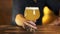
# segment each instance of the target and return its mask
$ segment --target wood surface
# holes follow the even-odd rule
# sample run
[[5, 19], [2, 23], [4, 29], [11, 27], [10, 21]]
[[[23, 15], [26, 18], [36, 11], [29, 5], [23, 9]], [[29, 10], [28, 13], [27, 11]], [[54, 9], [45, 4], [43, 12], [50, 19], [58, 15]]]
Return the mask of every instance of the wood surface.
[[14, 34], [12, 33], [17, 34], [60, 34], [60, 26], [42, 26], [38, 25], [37, 27], [39, 28], [34, 32], [29, 32], [23, 29], [22, 27], [9, 25], [0, 25], [0, 34]]

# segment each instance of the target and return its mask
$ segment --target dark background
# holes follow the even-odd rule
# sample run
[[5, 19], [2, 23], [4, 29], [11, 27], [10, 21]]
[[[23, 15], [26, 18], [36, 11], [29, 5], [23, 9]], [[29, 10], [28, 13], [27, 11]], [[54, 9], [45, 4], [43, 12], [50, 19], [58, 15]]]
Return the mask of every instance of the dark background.
[[0, 0], [0, 25], [7, 25], [11, 23], [11, 19], [12, 9], [12, 0]]
[[12, 0], [0, 0], [0, 25], [7, 25], [11, 24], [11, 20], [12, 12]]

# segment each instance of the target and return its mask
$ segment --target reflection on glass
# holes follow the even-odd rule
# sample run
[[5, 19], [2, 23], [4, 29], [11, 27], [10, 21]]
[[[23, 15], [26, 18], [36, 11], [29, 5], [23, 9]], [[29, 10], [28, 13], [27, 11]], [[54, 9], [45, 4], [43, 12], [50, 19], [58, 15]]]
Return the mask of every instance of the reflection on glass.
[[24, 17], [28, 20], [32, 20], [33, 21], [37, 20], [40, 16], [39, 8], [37, 7], [27, 7], [25, 8]]

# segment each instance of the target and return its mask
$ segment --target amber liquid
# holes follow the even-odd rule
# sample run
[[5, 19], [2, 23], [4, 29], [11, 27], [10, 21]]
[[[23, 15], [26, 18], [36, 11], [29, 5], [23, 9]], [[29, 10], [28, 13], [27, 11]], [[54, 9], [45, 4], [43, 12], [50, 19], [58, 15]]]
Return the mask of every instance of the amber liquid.
[[34, 21], [38, 19], [39, 19], [40, 15], [40, 12], [38, 7], [26, 7], [25, 9], [24, 16], [27, 20], [31, 20]]

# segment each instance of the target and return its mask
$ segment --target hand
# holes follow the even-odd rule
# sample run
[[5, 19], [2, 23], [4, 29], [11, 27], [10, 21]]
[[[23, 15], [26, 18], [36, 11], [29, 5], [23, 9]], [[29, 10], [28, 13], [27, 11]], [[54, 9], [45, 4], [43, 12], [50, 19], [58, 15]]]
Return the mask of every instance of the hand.
[[50, 24], [48, 25], [60, 26], [60, 17], [56, 17], [58, 18], [56, 19]]
[[[36, 30], [37, 28], [35, 22], [31, 21], [27, 21], [25, 22], [24, 23], [24, 28], [28, 30], [29, 28], [29, 31], [32, 31], [33, 28], [34, 29]], [[31, 29], [31, 28], [32, 28], [32, 29]]]

